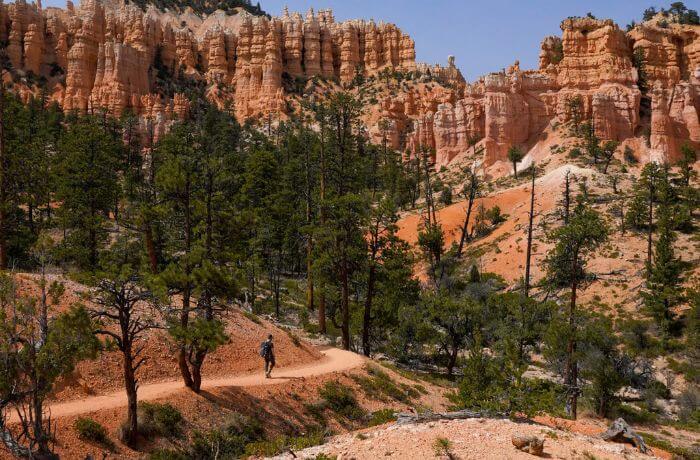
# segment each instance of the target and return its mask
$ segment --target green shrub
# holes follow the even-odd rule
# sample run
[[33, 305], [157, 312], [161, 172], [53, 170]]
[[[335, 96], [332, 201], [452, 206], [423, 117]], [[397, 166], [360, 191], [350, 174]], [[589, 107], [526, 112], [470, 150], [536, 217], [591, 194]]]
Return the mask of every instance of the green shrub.
[[454, 457], [451, 451], [452, 449], [452, 442], [445, 438], [437, 437], [433, 445], [436, 456], [441, 457], [445, 456], [451, 459]]
[[204, 460], [213, 460], [219, 458], [238, 458], [245, 453], [247, 445], [263, 439], [265, 432], [259, 419], [245, 416], [236, 413], [229, 420], [224, 428], [212, 430], [207, 432], [194, 432], [188, 457]]
[[142, 402], [139, 407], [140, 411], [139, 428], [139, 432], [144, 435], [153, 435], [166, 437], [170, 438], [179, 436], [182, 432], [181, 428], [184, 418], [178, 409], [169, 404], [152, 403]]
[[506, 216], [502, 214], [502, 212], [499, 206], [495, 205], [486, 212], [487, 218], [491, 221], [492, 225], [496, 226], [498, 225], [506, 220]]
[[428, 394], [428, 390], [421, 384], [414, 384], [414, 388], [420, 393], [426, 395]]
[[626, 146], [623, 152], [623, 156], [625, 161], [630, 164], [638, 164], [639, 162], [634, 152], [630, 146]]
[[262, 324], [262, 322], [259, 317], [255, 314], [251, 312], [245, 311], [243, 311], [243, 315], [249, 320], [258, 325]]
[[359, 405], [351, 388], [337, 382], [327, 382], [319, 391], [319, 395], [328, 403], [328, 407], [335, 412], [340, 415], [351, 420], [357, 420], [361, 419], [366, 415], [364, 409]]
[[453, 201], [453, 196], [451, 187], [448, 186], [444, 188], [440, 194], [439, 198], [440, 202], [441, 203], [446, 206], [451, 205]]
[[159, 448], [149, 454], [148, 459], [151, 460], [189, 460], [189, 457], [184, 453], [177, 450], [171, 449]]
[[390, 409], [382, 409], [372, 413], [368, 422], [368, 426], [376, 426], [395, 421], [396, 417], [394, 410]]
[[658, 422], [658, 415], [652, 412], [642, 408], [637, 408], [627, 404], [621, 404], [615, 408], [612, 415], [616, 418], [619, 417], [624, 418], [628, 423], [635, 424], [654, 424]]
[[649, 433], [640, 432], [639, 434], [648, 446], [659, 448], [671, 453], [674, 454], [674, 458], [691, 459], [700, 459], [700, 454], [695, 449], [680, 447], [672, 444], [666, 440], [657, 438], [657, 437]]
[[326, 421], [324, 413], [325, 405], [326, 407], [325, 400], [319, 403], [307, 404], [304, 406], [306, 410], [316, 421], [320, 425], [324, 425]]
[[224, 430], [217, 429], [206, 432], [194, 432], [192, 439], [189, 454], [190, 458], [194, 458], [204, 460], [214, 460], [218, 458], [239, 458], [245, 451], [245, 447], [248, 441], [242, 436], [230, 435]]
[[330, 456], [324, 453], [320, 453], [313, 459], [316, 460], [335, 460], [338, 458], [335, 456]]
[[414, 399], [420, 396], [418, 391], [414, 388], [408, 385], [402, 383], [396, 384], [386, 372], [375, 366], [369, 366], [367, 369], [368, 374], [374, 378], [370, 378], [370, 385], [375, 392], [379, 392], [399, 402], [410, 403]]
[[667, 358], [669, 368], [676, 373], [683, 374], [684, 378], [689, 381], [697, 384], [700, 383], [700, 368], [689, 363], [685, 362], [678, 361], [672, 358]]
[[697, 426], [700, 425], [700, 388], [691, 385], [682, 392], [678, 398], [678, 402], [681, 409], [679, 414], [680, 422]]
[[107, 431], [104, 426], [92, 419], [80, 417], [74, 423], [74, 428], [78, 434], [78, 438], [84, 441], [93, 442], [109, 448], [110, 450], [114, 448], [114, 443], [109, 439]]
[[280, 436], [270, 440], [265, 440], [253, 442], [248, 444], [245, 449], [246, 456], [265, 457], [274, 456], [288, 450], [297, 451], [323, 444], [325, 442], [326, 432], [322, 430], [315, 430], [305, 435], [297, 436]]

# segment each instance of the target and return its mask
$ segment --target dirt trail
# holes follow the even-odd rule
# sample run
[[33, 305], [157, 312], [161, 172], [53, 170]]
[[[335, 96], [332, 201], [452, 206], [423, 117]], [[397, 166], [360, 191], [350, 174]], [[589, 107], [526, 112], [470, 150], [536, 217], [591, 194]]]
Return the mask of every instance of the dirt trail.
[[[202, 390], [222, 387], [245, 387], [282, 384], [294, 380], [308, 377], [349, 370], [363, 365], [366, 361], [363, 356], [350, 352], [333, 348], [329, 348], [321, 351], [324, 356], [321, 360], [306, 365], [289, 368], [275, 368], [270, 379], [265, 379], [262, 372], [254, 374], [234, 376], [202, 380]], [[78, 399], [49, 405], [47, 408], [52, 418], [64, 417], [123, 407], [128, 404], [124, 390], [108, 394]], [[144, 385], [139, 388], [138, 395], [140, 401], [147, 401], [162, 398], [185, 389], [181, 380], [168, 381]], [[17, 421], [10, 417], [10, 421]]]

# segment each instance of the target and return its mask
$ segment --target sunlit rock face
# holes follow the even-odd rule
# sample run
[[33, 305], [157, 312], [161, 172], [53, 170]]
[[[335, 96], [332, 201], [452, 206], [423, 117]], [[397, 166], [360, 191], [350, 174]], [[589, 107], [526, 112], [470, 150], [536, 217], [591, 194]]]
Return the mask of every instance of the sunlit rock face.
[[[331, 10], [309, 11], [304, 14], [284, 12], [278, 17], [254, 16], [242, 10], [199, 15], [186, 8], [182, 13], [165, 12], [149, 7], [146, 11], [120, 0], [83, 0], [76, 9], [70, 1], [65, 9], [47, 8], [21, 0], [0, 6], [0, 35], [14, 76], [44, 79], [50, 96], [68, 110], [106, 112], [118, 117], [129, 110], [160, 134], [188, 110], [188, 100], [181, 91], [189, 85], [203, 87], [205, 96], [221, 107], [228, 107], [240, 119], [281, 119], [299, 108], [289, 87], [317, 76], [333, 83], [328, 87], [357, 89], [356, 81], [398, 71], [415, 84], [409, 87], [384, 87], [365, 105], [363, 117], [371, 140], [414, 154], [428, 151], [437, 165], [445, 165], [467, 152], [483, 152], [485, 164], [505, 160], [510, 146], [530, 147], [550, 125], [570, 120], [570, 100], [579, 100], [582, 117], [591, 121], [599, 139], [621, 141], [648, 133], [648, 159], [675, 161], [684, 142], [700, 143], [700, 26], [640, 24], [626, 33], [610, 20], [572, 17], [561, 22], [562, 36], [543, 39], [537, 70], [521, 70], [519, 62], [468, 85], [451, 56], [445, 66], [416, 63], [414, 41], [393, 24], [360, 20], [336, 22]], [[649, 109], [644, 118], [639, 116], [642, 98]], [[19, 92], [26, 97], [37, 92], [26, 86]]]
[[[508, 149], [512, 146], [528, 148], [551, 122], [565, 122], [571, 120], [570, 101], [579, 100], [582, 116], [593, 124], [597, 136], [602, 139], [623, 141], [641, 134], [640, 105], [643, 96], [650, 99], [651, 117], [646, 126], [651, 133], [649, 159], [657, 161], [674, 161], [678, 159], [680, 147], [684, 142], [700, 143], [698, 115], [700, 106], [700, 26], [674, 25], [664, 29], [650, 24], [642, 24], [626, 33], [611, 21], [588, 18], [570, 18], [562, 21], [562, 37], [547, 37], [542, 41], [538, 71], [522, 71], [518, 62], [498, 73], [488, 75], [471, 85], [466, 85], [465, 97], [452, 104], [441, 104], [436, 112], [425, 114], [417, 123], [411, 143], [412, 148], [435, 151], [435, 164], [443, 165], [461, 153], [469, 151], [476, 139], [481, 140], [486, 165], [506, 159]], [[647, 92], [643, 95], [639, 84], [640, 63]]]
[[118, 117], [126, 110], [166, 122], [184, 110], [185, 97], [165, 88], [176, 82], [198, 82], [207, 86], [206, 94], [219, 105], [231, 104], [239, 120], [271, 114], [278, 116], [288, 111], [283, 83], [285, 74], [291, 78], [321, 76], [349, 84], [359, 74], [368, 76], [386, 69], [408, 71], [416, 68], [414, 42], [394, 25], [367, 21], [335, 22], [332, 11], [307, 12], [305, 16], [286, 12], [280, 17], [254, 16], [242, 10], [227, 12], [217, 11], [207, 16], [196, 15], [189, 9], [180, 14], [160, 11], [152, 7], [145, 11], [134, 5], [115, 0], [82, 0], [78, 9], [69, 2], [66, 9], [48, 8], [21, 0], [14, 3], [0, 5], [0, 39], [7, 42], [6, 52], [14, 74], [42, 76], [49, 81], [53, 96], [66, 110], [105, 111]]

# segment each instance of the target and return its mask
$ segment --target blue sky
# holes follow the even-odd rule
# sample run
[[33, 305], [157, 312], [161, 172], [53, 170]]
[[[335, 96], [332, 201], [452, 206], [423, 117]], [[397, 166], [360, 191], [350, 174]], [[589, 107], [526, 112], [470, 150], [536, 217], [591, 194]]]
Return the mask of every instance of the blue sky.
[[[651, 5], [666, 7], [672, 0], [661, 2], [657, 0], [378, 0], [260, 0], [261, 6], [271, 15], [279, 15], [284, 5], [288, 5], [290, 10], [304, 12], [312, 5], [316, 10], [323, 8], [333, 8], [337, 20], [360, 18], [382, 20], [395, 23], [415, 39], [418, 61], [432, 63], [445, 63], [449, 54], [455, 55], [457, 64], [470, 82], [479, 76], [492, 71], [497, 71], [518, 59], [522, 68], [533, 68], [537, 66], [540, 40], [547, 35], [560, 35], [559, 23], [568, 16], [581, 16], [590, 11], [599, 18], [611, 18], [623, 27], [632, 20], [639, 20], [644, 9]], [[685, 0], [686, 7], [700, 10], [700, 0]], [[44, 0], [44, 4], [60, 6], [65, 5], [65, 0]]]

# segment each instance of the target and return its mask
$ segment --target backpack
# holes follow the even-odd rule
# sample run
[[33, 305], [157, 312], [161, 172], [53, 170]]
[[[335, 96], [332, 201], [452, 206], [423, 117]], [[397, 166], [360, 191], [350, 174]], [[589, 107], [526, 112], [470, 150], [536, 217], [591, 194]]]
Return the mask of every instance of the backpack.
[[266, 357], [269, 355], [270, 351], [270, 343], [267, 341], [263, 341], [260, 346], [259, 353], [261, 357]]

